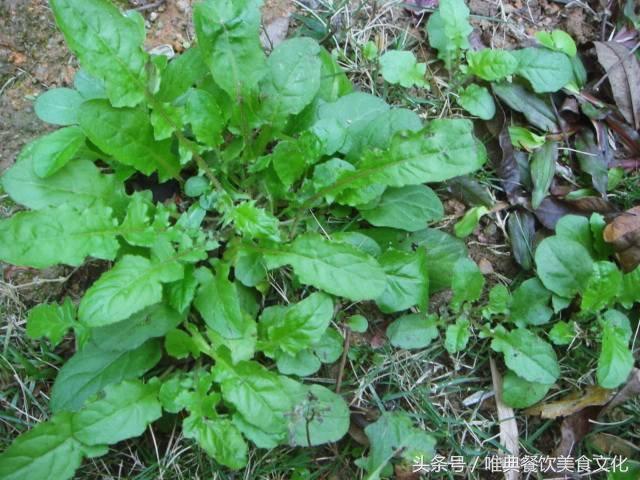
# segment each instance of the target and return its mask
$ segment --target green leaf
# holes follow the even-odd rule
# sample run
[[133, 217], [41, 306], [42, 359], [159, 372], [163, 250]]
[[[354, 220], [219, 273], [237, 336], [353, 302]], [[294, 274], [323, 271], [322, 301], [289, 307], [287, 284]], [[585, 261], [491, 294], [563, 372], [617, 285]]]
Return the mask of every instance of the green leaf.
[[77, 124], [77, 111], [80, 105], [84, 100], [82, 96], [75, 90], [67, 88], [54, 88], [38, 96], [34, 105], [34, 109], [37, 116], [42, 120], [51, 124], [65, 126]]
[[550, 330], [549, 335], [550, 340], [556, 345], [568, 345], [572, 342], [576, 335], [575, 322], [569, 323], [562, 321], [558, 321], [560, 322], [555, 323], [552, 329]]
[[548, 194], [555, 174], [558, 152], [557, 143], [552, 141], [547, 141], [543, 146], [535, 151], [532, 157], [530, 166], [531, 176], [534, 187], [532, 194], [532, 205], [534, 209], [537, 209]]
[[104, 350], [119, 351], [134, 350], [150, 339], [164, 336], [184, 320], [184, 316], [164, 304], [157, 304], [141, 311], [122, 321], [105, 326], [92, 329], [90, 338], [92, 342]]
[[345, 96], [354, 90], [353, 86], [346, 73], [337, 61], [333, 54], [322, 47], [319, 55], [322, 63], [321, 78], [321, 85], [318, 94], [318, 98], [328, 102], [334, 102], [339, 98]]
[[116, 257], [119, 247], [116, 237], [116, 222], [112, 217], [112, 209], [99, 205], [95, 205], [82, 211], [63, 205], [62, 206], [35, 211], [20, 212], [5, 220], [0, 221], [0, 259], [14, 265], [30, 266], [37, 268], [44, 268], [58, 264], [80, 266], [88, 256], [112, 261]]
[[201, 350], [197, 341], [190, 335], [182, 330], [175, 329], [170, 331], [165, 335], [164, 344], [165, 349], [168, 355], [177, 359], [184, 359], [192, 355], [196, 359], [200, 358]]
[[75, 324], [75, 306], [68, 296], [62, 305], [54, 304], [40, 304], [30, 310], [27, 319], [27, 333], [30, 338], [35, 339], [43, 337], [48, 337], [54, 347], [59, 344], [62, 339], [69, 329], [73, 328]]
[[634, 363], [633, 355], [628, 346], [628, 339], [611, 321], [603, 323], [603, 330], [601, 352], [598, 359], [597, 370], [597, 376], [598, 384], [605, 388], [612, 389], [616, 388], [626, 381], [633, 367]]
[[278, 306], [265, 309], [260, 320], [261, 337], [265, 343], [263, 347], [268, 352], [279, 349], [288, 354], [294, 355], [317, 343], [328, 327], [333, 317], [334, 304], [330, 296], [320, 292], [316, 292], [299, 302], [286, 308]]
[[137, 378], [157, 364], [161, 356], [160, 341], [150, 340], [136, 349], [128, 351], [106, 351], [90, 343], [82, 350], [71, 357], [64, 365], [58, 374], [51, 393], [50, 407], [53, 412], [70, 411], [75, 411], [80, 409], [88, 398], [104, 389], [107, 385], [119, 383], [123, 380]]
[[423, 130], [395, 136], [388, 150], [382, 151], [377, 150], [366, 153], [359, 164], [356, 171], [342, 176], [337, 183], [323, 190], [329, 191], [345, 189], [358, 190], [376, 184], [397, 187], [408, 185], [415, 185], [427, 182], [439, 182], [478, 170], [486, 161], [486, 149], [473, 135], [472, 124], [469, 120], [455, 119], [438, 119], [430, 122]]
[[454, 60], [459, 56], [459, 51], [469, 49], [469, 43], [468, 38], [472, 31], [472, 27], [469, 23], [469, 17], [470, 11], [463, 0], [443, 0], [440, 4], [438, 9], [430, 17], [427, 24], [427, 28], [429, 43], [432, 47], [438, 50], [438, 57], [444, 61], [446, 66], [450, 69]]
[[288, 442], [290, 446], [315, 446], [338, 441], [343, 438], [349, 429], [350, 421], [350, 413], [349, 408], [341, 396], [320, 385], [310, 385], [307, 389], [303, 398], [295, 404], [285, 417], [288, 423], [287, 428], [289, 435]]
[[535, 258], [538, 276], [546, 288], [561, 296], [570, 298], [585, 288], [593, 270], [593, 262], [587, 250], [577, 242], [557, 236], [547, 238], [538, 245], [535, 254]]
[[580, 243], [593, 257], [595, 254], [593, 236], [589, 219], [582, 216], [568, 214], [560, 218], [556, 224], [556, 236], [569, 239]]
[[368, 328], [368, 320], [364, 316], [360, 315], [352, 315], [347, 321], [347, 325], [353, 332], [362, 333], [366, 332]]
[[282, 122], [289, 115], [298, 114], [313, 101], [321, 86], [321, 61], [319, 57], [320, 47], [317, 42], [309, 38], [292, 38], [280, 43], [273, 51], [267, 61], [268, 72], [263, 82], [261, 93], [265, 97], [262, 101], [263, 115], [275, 122]]
[[277, 268], [287, 264], [292, 266], [301, 283], [311, 285], [328, 293], [357, 301], [377, 298], [386, 287], [386, 278], [384, 272], [376, 260], [367, 254], [345, 243], [329, 241], [317, 234], [309, 233], [299, 236], [289, 245], [277, 249], [273, 248], [263, 250], [269, 269]]
[[529, 151], [536, 149], [542, 146], [545, 142], [546, 137], [544, 136], [535, 134], [528, 129], [523, 127], [511, 126], [508, 129], [509, 135], [512, 143], [515, 147], [522, 148]]
[[422, 314], [410, 314], [405, 315], [394, 321], [388, 326], [386, 333], [387, 336], [394, 347], [406, 349], [418, 349], [427, 347], [439, 335], [437, 327], [437, 317], [433, 315], [426, 316]]
[[370, 442], [369, 456], [365, 460], [363, 466], [368, 473], [367, 480], [379, 480], [383, 468], [398, 454], [408, 462], [414, 462], [416, 458], [421, 458], [428, 462], [435, 454], [435, 448], [436, 442], [434, 438], [421, 429], [414, 427], [411, 419], [407, 413], [400, 411], [396, 412], [386, 412], [375, 422], [365, 428], [365, 432]]
[[239, 469], [247, 465], [247, 445], [242, 435], [235, 425], [229, 419], [219, 418], [208, 419], [195, 417], [192, 415], [185, 419], [183, 423], [183, 433], [186, 438], [194, 439], [199, 446], [210, 456], [221, 464], [233, 469]]
[[106, 99], [108, 98], [103, 80], [92, 75], [82, 68], [80, 68], [76, 73], [74, 79], [74, 87], [84, 100], [97, 99]]
[[383, 254], [378, 260], [386, 276], [386, 287], [382, 294], [374, 300], [382, 312], [389, 313], [401, 311], [417, 305], [423, 312], [428, 304], [429, 292], [429, 282], [426, 255], [423, 249], [411, 253], [390, 249]]
[[183, 119], [186, 123], [191, 124], [192, 130], [197, 140], [202, 143], [210, 147], [218, 147], [223, 141], [222, 134], [226, 123], [221, 108], [216, 101], [215, 97], [205, 90], [197, 89], [191, 89], [186, 98], [185, 113]]
[[78, 58], [81, 65], [88, 72], [104, 81], [109, 100], [116, 107], [129, 107], [137, 105], [144, 99], [148, 76], [145, 66], [148, 56], [143, 49], [145, 32], [139, 15], [124, 15], [108, 0], [51, 0], [51, 6], [58, 26], [64, 35], [68, 46]]
[[477, 51], [468, 51], [466, 57], [468, 64], [469, 73], [489, 82], [493, 82], [501, 80], [514, 74], [518, 67], [518, 60], [511, 52], [503, 50], [496, 50], [487, 48]]
[[516, 375], [513, 371], [509, 370], [504, 377], [502, 388], [503, 388], [502, 397], [505, 404], [511, 407], [520, 409], [529, 407], [539, 402], [545, 397], [551, 386], [550, 384], [537, 383], [528, 381]]
[[549, 302], [551, 298], [551, 292], [545, 288], [537, 278], [532, 278], [525, 281], [514, 291], [510, 311], [510, 320], [519, 327], [524, 328], [530, 325], [539, 325], [546, 324], [551, 318], [553, 314], [553, 310], [549, 307]]
[[551, 32], [546, 32], [540, 31], [535, 33], [536, 39], [544, 46], [552, 50], [564, 53], [570, 57], [575, 57], [577, 53], [577, 46], [571, 36], [562, 30], [555, 29]]
[[489, 301], [485, 309], [483, 309], [483, 316], [489, 318], [494, 315], [507, 314], [510, 308], [512, 300], [511, 295], [507, 287], [501, 284], [497, 284], [490, 289], [489, 296]]
[[195, 5], [193, 18], [199, 46], [204, 61], [208, 66], [215, 81], [231, 98], [236, 99], [256, 88], [266, 71], [264, 54], [259, 42], [260, 20], [260, 0], [206, 0]]
[[160, 88], [155, 97], [162, 102], [171, 102], [177, 99], [186, 93], [189, 88], [203, 78], [209, 70], [203, 58], [199, 47], [196, 45], [188, 49], [179, 56], [174, 57], [162, 73]]
[[628, 342], [632, 339], [634, 332], [631, 326], [629, 318], [623, 313], [617, 310], [611, 309], [605, 312], [602, 316], [602, 320], [612, 326], [615, 327], [619, 335]]
[[620, 301], [625, 307], [630, 308], [635, 303], [640, 302], [640, 267], [636, 267], [636, 269], [628, 273], [624, 274], [622, 281], [622, 288], [620, 294]]
[[435, 229], [429, 228], [413, 234], [406, 240], [408, 244], [417, 246], [425, 249], [429, 276], [429, 286], [432, 293], [446, 288], [450, 288], [453, 276], [453, 268], [457, 260], [462, 257], [466, 257], [468, 252], [465, 243], [461, 240], [445, 232]]
[[418, 63], [414, 54], [409, 51], [402, 51], [390, 50], [380, 57], [381, 74], [386, 81], [392, 84], [398, 84], [406, 89], [414, 86], [424, 88], [428, 85], [425, 79], [426, 67], [426, 63]]
[[180, 166], [177, 158], [171, 151], [171, 140], [156, 141], [154, 135], [148, 112], [140, 108], [132, 108], [114, 109], [106, 100], [92, 100], [82, 104], [78, 116], [80, 125], [89, 139], [103, 151], [112, 156], [122, 164], [134, 167], [145, 175], [149, 175], [157, 170], [161, 181], [177, 176], [180, 170]]
[[87, 448], [74, 438], [71, 422], [72, 418], [70, 414], [55, 415], [51, 420], [39, 424], [27, 432], [19, 436], [0, 456], [0, 478], [6, 480], [46, 479], [67, 480], [73, 478], [76, 470], [80, 465]]
[[468, 210], [462, 218], [454, 226], [454, 232], [457, 238], [465, 238], [473, 233], [473, 231], [477, 228], [482, 217], [488, 213], [489, 213], [489, 209], [484, 206], [477, 206]]
[[474, 261], [465, 257], [457, 259], [453, 267], [453, 275], [451, 287], [453, 291], [453, 296], [451, 300], [451, 305], [454, 310], [459, 310], [463, 303], [476, 301], [480, 298], [485, 282], [484, 278], [477, 265]]
[[76, 154], [85, 141], [85, 137], [82, 131], [79, 127], [72, 126], [57, 130], [36, 140], [25, 147], [21, 155], [22, 158], [28, 157], [34, 172], [38, 177], [43, 178], [49, 177], [65, 166]]
[[266, 369], [258, 363], [245, 361], [232, 365], [226, 362], [218, 360], [213, 368], [214, 380], [219, 383], [224, 400], [235, 408], [245, 421], [263, 431], [284, 440], [287, 432], [285, 413], [292, 410], [296, 402], [287, 389], [284, 382], [289, 381], [303, 389], [301, 385]]
[[595, 313], [605, 308], [613, 303], [619, 295], [622, 288], [623, 274], [614, 263], [605, 261], [593, 262], [593, 270], [582, 294], [581, 311]]
[[208, 270], [200, 270], [200, 286], [194, 301], [194, 305], [210, 329], [220, 336], [222, 341], [230, 347], [234, 362], [251, 359], [254, 353], [257, 334], [256, 322], [242, 307], [236, 284], [228, 279], [229, 271], [227, 266], [220, 264], [214, 277]]
[[320, 359], [322, 363], [329, 364], [336, 362], [339, 359], [343, 352], [343, 347], [344, 341], [340, 333], [335, 328], [329, 328], [313, 347], [313, 350], [316, 355]]
[[357, 163], [360, 157], [365, 151], [377, 148], [383, 150], [389, 147], [394, 136], [406, 131], [416, 132], [422, 130], [423, 126], [422, 120], [414, 111], [401, 108], [392, 108], [381, 113], [368, 124], [356, 140], [354, 147], [349, 153], [349, 159]]
[[302, 377], [311, 375], [317, 372], [321, 366], [321, 360], [314, 354], [312, 350], [302, 350], [294, 356], [284, 353], [278, 353], [276, 364], [279, 372], [285, 375], [294, 375]]
[[444, 345], [446, 350], [452, 355], [465, 349], [468, 343], [470, 336], [470, 321], [464, 316], [458, 318], [454, 324], [447, 327]]
[[500, 83], [492, 84], [492, 88], [495, 94], [505, 103], [511, 108], [522, 113], [529, 122], [534, 126], [544, 131], [553, 132], [558, 130], [555, 114], [549, 102], [530, 92], [521, 85], [513, 83], [504, 82]]
[[349, 153], [353, 148], [360, 136], [364, 134], [369, 124], [380, 115], [390, 109], [389, 105], [378, 97], [368, 94], [360, 92], [356, 92], [344, 96], [332, 103], [323, 104], [319, 107], [316, 120], [320, 122], [334, 121], [345, 133], [345, 140], [339, 151], [343, 153]]
[[573, 68], [570, 60], [565, 54], [538, 48], [526, 48], [512, 52], [518, 60], [517, 74], [528, 80], [536, 93], [547, 93], [559, 91], [573, 79]]
[[178, 280], [183, 276], [182, 266], [175, 260], [166, 262], [160, 261], [155, 262], [141, 256], [125, 255], [116, 263], [112, 269], [104, 273], [87, 291], [80, 304], [79, 311], [79, 320], [89, 326], [96, 327], [112, 324], [126, 319], [143, 309], [161, 301], [162, 297], [162, 284]]
[[233, 223], [238, 232], [243, 234], [246, 238], [253, 239], [268, 239], [278, 241], [280, 240], [279, 223], [278, 219], [270, 214], [264, 209], [256, 207], [253, 201], [244, 202], [234, 208], [228, 214], [230, 219]]
[[313, 133], [305, 132], [298, 139], [285, 141], [279, 143], [271, 156], [274, 168], [279, 178], [286, 187], [290, 187], [295, 182], [302, 176], [307, 168], [312, 165], [320, 159], [322, 152], [322, 146], [320, 141]]
[[495, 104], [492, 96], [486, 87], [482, 87], [476, 84], [470, 84], [461, 91], [457, 100], [457, 101], [461, 107], [471, 114], [485, 120], [489, 120], [494, 117], [496, 110]]
[[33, 157], [29, 155], [20, 155], [16, 164], [7, 170], [2, 177], [2, 187], [14, 201], [27, 207], [36, 210], [64, 205], [83, 209], [99, 201], [107, 205], [111, 205], [118, 211], [124, 202], [124, 189], [122, 184], [117, 182], [115, 176], [101, 174], [98, 168], [91, 162], [87, 160], [73, 160], [54, 174], [44, 179], [35, 174]]
[[556, 355], [553, 347], [533, 333], [526, 329], [520, 328], [508, 332], [501, 325], [494, 330], [491, 346], [494, 351], [503, 353], [506, 365], [518, 375], [527, 381], [546, 384], [552, 384], [559, 378], [560, 371]]
[[149, 424], [161, 417], [162, 411], [158, 398], [159, 385], [157, 382], [145, 384], [137, 380], [129, 380], [116, 385], [110, 385], [105, 388], [103, 396], [87, 404], [72, 417], [73, 437], [86, 445], [93, 445], [114, 444], [123, 440], [139, 436], [144, 432]]
[[387, 189], [378, 202], [371, 208], [360, 207], [360, 212], [365, 220], [376, 226], [396, 228], [412, 232], [424, 229], [427, 223], [440, 220], [444, 215], [444, 208], [439, 198], [430, 188], [424, 185], [412, 185], [403, 187]]

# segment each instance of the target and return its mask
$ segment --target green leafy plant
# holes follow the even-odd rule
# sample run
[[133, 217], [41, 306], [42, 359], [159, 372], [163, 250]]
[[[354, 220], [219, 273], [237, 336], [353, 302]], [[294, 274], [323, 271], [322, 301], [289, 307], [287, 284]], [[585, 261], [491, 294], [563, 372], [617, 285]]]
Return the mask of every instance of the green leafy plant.
[[[37, 305], [29, 314], [28, 331], [33, 338], [48, 337], [54, 346], [72, 329], [77, 351], [59, 370], [51, 392], [52, 417], [16, 439], [0, 457], [0, 478], [70, 478], [83, 459], [104, 455], [108, 445], [141, 434], [150, 423], [167, 414], [179, 414], [183, 432], [220, 464], [236, 470], [247, 463], [248, 440], [261, 449], [278, 445], [311, 446], [341, 440], [349, 427], [349, 410], [342, 396], [303, 379], [342, 355], [341, 318], [350, 318], [344, 328], [366, 329], [366, 324], [352, 315], [355, 302], [371, 301], [384, 313], [414, 311], [414, 321], [432, 335], [426, 311], [429, 293], [462, 282], [473, 282], [458, 304], [477, 298], [477, 274], [467, 280], [469, 265], [455, 262], [467, 252], [453, 237], [427, 226], [443, 216], [442, 204], [426, 183], [439, 182], [477, 170], [486, 162], [486, 153], [467, 120], [433, 120], [425, 125], [414, 112], [392, 107], [376, 96], [355, 91], [331, 54], [310, 38], [291, 38], [265, 54], [259, 44], [259, 0], [206, 0], [194, 5], [197, 44], [173, 59], [144, 51], [144, 22], [137, 12], [122, 13], [107, 0], [51, 0], [57, 24], [81, 66], [72, 89], [53, 89], [35, 103], [41, 119], [63, 127], [27, 145], [1, 182], [6, 194], [25, 209], [0, 222], [0, 260], [39, 269], [61, 264], [76, 267], [101, 259], [104, 271], [77, 303]], [[374, 441], [365, 468], [373, 473], [384, 467], [394, 450], [408, 443], [429, 457], [434, 440], [400, 414], [385, 416], [370, 431], [395, 429], [398, 439]], [[389, 227], [406, 231], [407, 241], [392, 243], [382, 240]], [[411, 64], [414, 73], [397, 81], [420, 84], [421, 64]], [[466, 35], [456, 34], [459, 48], [466, 48]], [[173, 189], [168, 199], [160, 196], [159, 187]], [[407, 345], [399, 325], [395, 342]], [[460, 26], [445, 22], [445, 35]]]

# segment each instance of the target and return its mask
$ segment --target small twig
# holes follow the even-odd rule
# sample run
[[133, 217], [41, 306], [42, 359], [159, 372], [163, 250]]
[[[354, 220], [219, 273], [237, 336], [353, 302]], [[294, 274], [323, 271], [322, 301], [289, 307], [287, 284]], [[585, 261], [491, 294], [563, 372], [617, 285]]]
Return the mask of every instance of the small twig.
[[139, 11], [143, 11], [153, 9], [158, 7], [164, 4], [166, 0], [157, 0], [157, 1], [144, 5], [137, 7], [136, 7], [132, 10]]
[[628, 52], [628, 54], [622, 58], [621, 58], [608, 69], [602, 77], [592, 88], [593, 91], [598, 91], [602, 83], [609, 77], [611, 73], [630, 57], [632, 57], [638, 48], [640, 48], [640, 41]]
[[350, 347], [351, 335], [351, 329], [347, 326], [346, 332], [343, 351], [340, 364], [336, 382], [336, 393], [340, 393], [348, 353]]

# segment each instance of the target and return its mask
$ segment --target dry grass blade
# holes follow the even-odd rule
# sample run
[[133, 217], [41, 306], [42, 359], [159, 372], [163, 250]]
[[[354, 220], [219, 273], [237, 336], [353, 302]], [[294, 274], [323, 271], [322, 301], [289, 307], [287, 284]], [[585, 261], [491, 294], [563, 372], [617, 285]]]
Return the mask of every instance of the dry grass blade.
[[[490, 357], [490, 365], [495, 396], [495, 400], [500, 428], [500, 443], [510, 455], [517, 457], [519, 454], [519, 436], [517, 423], [515, 417], [514, 410], [506, 405], [502, 400], [502, 377], [497, 369], [494, 359]], [[516, 480], [521, 478], [520, 472], [511, 470], [504, 473], [506, 480]]]

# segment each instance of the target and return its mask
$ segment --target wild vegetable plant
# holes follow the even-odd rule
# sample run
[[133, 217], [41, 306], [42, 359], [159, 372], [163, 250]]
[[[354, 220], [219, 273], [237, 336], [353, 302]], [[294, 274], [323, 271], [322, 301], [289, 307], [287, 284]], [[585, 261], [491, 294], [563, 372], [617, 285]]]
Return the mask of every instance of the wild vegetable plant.
[[[49, 398], [52, 417], [19, 437], [0, 457], [0, 478], [71, 478], [83, 459], [104, 455], [109, 445], [138, 435], [162, 416], [177, 414], [184, 433], [220, 464], [236, 470], [247, 464], [248, 441], [263, 449], [279, 445], [310, 446], [339, 441], [349, 429], [347, 401], [328, 387], [304, 380], [342, 355], [341, 319], [356, 311], [359, 302], [373, 302], [384, 314], [408, 311], [424, 319], [430, 291], [450, 286], [449, 267], [466, 251], [450, 245], [451, 236], [426, 227], [443, 216], [443, 205], [426, 183], [439, 182], [480, 169], [487, 159], [484, 147], [473, 135], [471, 121], [459, 119], [423, 121], [413, 111], [391, 107], [378, 97], [355, 91], [335, 59], [313, 39], [292, 37], [266, 54], [260, 46], [260, 0], [206, 0], [194, 5], [197, 44], [173, 59], [144, 51], [144, 22], [137, 12], [122, 13], [107, 0], [50, 0], [56, 22], [81, 66], [72, 88], [51, 89], [37, 100], [36, 111], [43, 120], [62, 127], [27, 145], [1, 180], [7, 195], [25, 209], [0, 222], [0, 260], [16, 265], [41, 269], [57, 265], [80, 267], [92, 262], [105, 268], [81, 298], [37, 306], [28, 314], [28, 334], [57, 344], [73, 330], [76, 350], [58, 372]], [[385, 414], [372, 430], [395, 428], [400, 443], [408, 441], [428, 459], [434, 448], [434, 439], [401, 414]], [[374, 479], [400, 445], [389, 439], [383, 446], [376, 443], [362, 464]], [[411, 231], [415, 241], [398, 245], [388, 242], [389, 234], [399, 230]]]
[[[524, 408], [540, 401], [560, 377], [561, 368], [554, 345], [561, 350], [574, 343], [600, 344], [595, 377], [601, 387], [615, 389], [625, 382], [634, 364], [630, 343], [633, 333], [628, 314], [632, 306], [640, 300], [640, 269], [625, 273], [613, 262], [613, 250], [603, 239], [605, 219], [595, 213], [591, 218], [572, 215], [563, 216], [554, 227], [556, 234], [534, 245], [533, 238], [525, 238], [526, 245], [513, 247], [516, 259], [527, 271], [535, 269], [537, 277], [526, 279], [511, 291], [501, 284], [490, 289], [486, 304], [476, 303], [482, 298], [485, 281], [475, 263], [462, 256], [452, 263], [452, 301], [439, 316], [404, 315], [389, 326], [387, 334], [392, 344], [400, 348], [425, 348], [444, 331], [444, 348], [453, 355], [466, 349], [473, 332], [489, 340], [492, 349], [503, 356], [508, 370], [504, 380], [504, 401], [512, 407]], [[558, 132], [557, 115], [543, 95], [564, 89], [575, 94], [585, 82], [586, 75], [574, 42], [568, 34], [558, 30], [536, 33], [537, 46], [516, 50], [486, 49], [472, 50], [470, 43], [469, 9], [463, 0], [441, 0], [438, 8], [429, 18], [426, 29], [429, 41], [450, 74], [450, 89], [459, 105], [469, 113], [484, 120], [491, 120], [496, 114], [494, 95], [507, 106], [522, 114], [542, 134], [537, 134], [524, 127], [508, 125], [505, 138], [516, 147], [531, 153], [513, 168], [521, 170], [518, 185], [504, 187], [507, 197], [522, 193], [509, 191], [526, 188], [532, 192], [530, 201], [523, 196], [510, 203], [536, 210], [548, 195], [558, 164], [560, 142], [544, 134]], [[406, 88], [425, 88], [426, 63], [419, 63], [413, 52], [390, 50], [379, 56], [380, 72], [386, 82]], [[594, 188], [601, 193], [608, 191], [607, 177], [588, 156], [593, 140], [582, 134], [575, 141], [581, 168], [592, 177]], [[483, 205], [468, 210], [453, 229], [457, 237], [463, 238], [471, 234], [489, 210]], [[520, 214], [512, 214], [509, 224], [513, 243], [527, 236], [516, 230], [523, 230]]]

